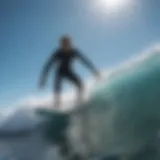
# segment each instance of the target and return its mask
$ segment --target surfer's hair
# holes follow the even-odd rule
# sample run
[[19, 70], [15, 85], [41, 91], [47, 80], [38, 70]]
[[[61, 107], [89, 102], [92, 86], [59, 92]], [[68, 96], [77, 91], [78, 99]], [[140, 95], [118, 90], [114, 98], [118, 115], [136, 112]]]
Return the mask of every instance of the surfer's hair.
[[66, 41], [72, 41], [72, 40], [71, 36], [67, 35], [62, 35], [64, 36], [61, 36], [60, 40], [61, 42]]

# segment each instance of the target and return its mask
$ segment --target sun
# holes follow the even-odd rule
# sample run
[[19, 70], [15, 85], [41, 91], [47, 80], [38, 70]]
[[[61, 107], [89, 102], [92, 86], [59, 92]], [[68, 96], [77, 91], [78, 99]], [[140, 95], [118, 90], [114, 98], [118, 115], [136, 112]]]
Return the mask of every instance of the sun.
[[100, 4], [101, 2], [104, 6], [105, 7], [108, 9], [112, 9], [110, 10], [114, 9], [112, 10], [118, 9], [125, 6], [126, 5], [128, 0], [100, 0]]
[[94, 0], [96, 1], [96, 5], [97, 7], [95, 8], [99, 8], [101, 11], [105, 12], [104, 11], [107, 13], [111, 13], [109, 14], [113, 13], [117, 13], [124, 10], [128, 8], [131, 3], [131, 0]]

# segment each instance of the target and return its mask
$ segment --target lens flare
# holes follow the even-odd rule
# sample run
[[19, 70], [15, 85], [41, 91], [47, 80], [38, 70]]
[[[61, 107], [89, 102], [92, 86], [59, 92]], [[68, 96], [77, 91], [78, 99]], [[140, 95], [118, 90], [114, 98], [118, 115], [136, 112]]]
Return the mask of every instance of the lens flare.
[[96, 0], [96, 7], [99, 11], [99, 9], [103, 12], [110, 14], [116, 13], [120, 13], [121, 11], [125, 11], [129, 9], [132, 4], [132, 0]]

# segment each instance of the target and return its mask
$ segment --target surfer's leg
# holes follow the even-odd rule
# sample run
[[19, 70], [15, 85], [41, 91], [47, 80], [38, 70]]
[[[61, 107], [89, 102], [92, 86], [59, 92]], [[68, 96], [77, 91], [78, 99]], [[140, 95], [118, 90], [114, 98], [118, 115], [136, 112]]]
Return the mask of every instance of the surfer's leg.
[[54, 104], [55, 107], [58, 108], [60, 107], [60, 100], [61, 102], [60, 98], [61, 100], [60, 96], [62, 87], [62, 75], [58, 73], [59, 74], [56, 74], [55, 78], [54, 93], [55, 93]]
[[81, 78], [79, 76], [72, 72], [69, 72], [67, 76], [68, 79], [74, 84], [75, 84], [78, 90], [77, 103], [81, 102], [83, 97], [82, 98], [83, 94], [83, 84]]

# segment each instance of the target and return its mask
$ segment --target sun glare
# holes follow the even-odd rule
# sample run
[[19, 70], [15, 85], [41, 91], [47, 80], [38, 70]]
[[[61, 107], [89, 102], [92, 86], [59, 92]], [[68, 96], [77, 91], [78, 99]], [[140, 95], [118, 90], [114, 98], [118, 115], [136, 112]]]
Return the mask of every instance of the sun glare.
[[117, 9], [123, 7], [127, 4], [127, 0], [100, 0], [101, 2], [99, 3], [102, 3], [106, 8], [111, 9]]
[[133, 0], [96, 0], [96, 5], [100, 10], [104, 12], [105, 10], [105, 12], [110, 14], [115, 13], [119, 13], [119, 12], [127, 9], [131, 5], [131, 1]]

